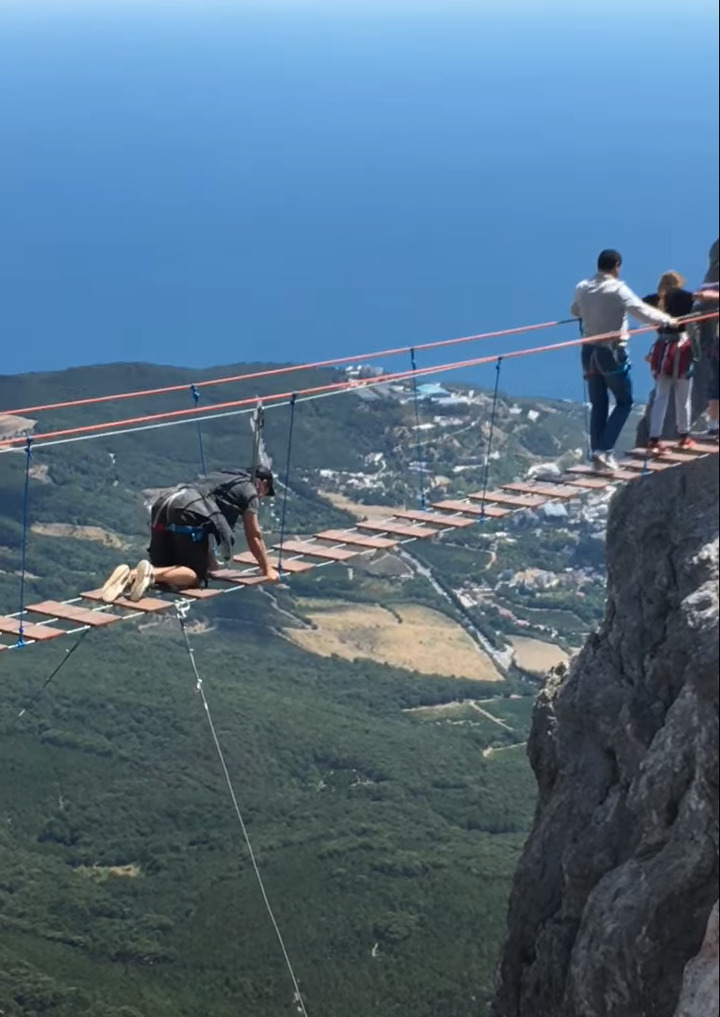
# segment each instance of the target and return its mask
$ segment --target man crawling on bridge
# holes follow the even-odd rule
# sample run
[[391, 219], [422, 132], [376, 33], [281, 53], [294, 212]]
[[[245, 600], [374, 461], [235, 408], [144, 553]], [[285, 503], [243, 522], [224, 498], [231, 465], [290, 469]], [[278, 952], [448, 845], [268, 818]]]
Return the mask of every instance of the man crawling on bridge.
[[261, 466], [254, 469], [218, 471], [193, 484], [183, 484], [159, 497], [151, 507], [149, 559], [141, 559], [133, 570], [126, 564], [118, 565], [102, 586], [102, 600], [110, 604], [123, 594], [137, 603], [151, 586], [169, 587], [177, 591], [206, 585], [214, 569], [221, 567], [209, 538], [214, 538], [220, 557], [226, 560], [231, 559], [236, 522], [242, 518], [247, 545], [267, 579], [272, 582], [278, 582], [278, 574], [269, 562], [258, 518], [259, 499], [275, 495], [273, 474], [268, 468]]

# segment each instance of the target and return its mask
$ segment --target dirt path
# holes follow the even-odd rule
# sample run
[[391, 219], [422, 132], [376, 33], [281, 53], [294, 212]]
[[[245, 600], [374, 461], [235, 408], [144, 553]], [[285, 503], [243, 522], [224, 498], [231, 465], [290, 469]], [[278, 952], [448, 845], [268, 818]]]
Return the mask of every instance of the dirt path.
[[493, 715], [478, 705], [477, 701], [469, 701], [469, 705], [485, 718], [495, 723], [511, 733], [514, 733], [514, 729], [506, 723]]
[[515, 749], [526, 746], [527, 742], [523, 741], [509, 745], [493, 747], [493, 746], [488, 747], [483, 750], [482, 754], [484, 758], [488, 758], [498, 753]]

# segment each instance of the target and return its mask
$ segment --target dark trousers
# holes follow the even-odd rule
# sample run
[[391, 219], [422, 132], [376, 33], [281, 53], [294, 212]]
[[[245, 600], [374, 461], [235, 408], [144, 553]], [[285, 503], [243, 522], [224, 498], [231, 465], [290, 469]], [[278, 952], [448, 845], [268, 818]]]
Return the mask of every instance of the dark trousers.
[[[604, 343], [588, 343], [581, 348], [583, 372], [587, 381], [589, 399], [591, 404], [590, 435], [592, 451], [612, 452], [633, 406], [632, 383], [630, 373], [630, 361], [625, 347]], [[610, 393], [614, 396], [615, 404], [610, 413]]]

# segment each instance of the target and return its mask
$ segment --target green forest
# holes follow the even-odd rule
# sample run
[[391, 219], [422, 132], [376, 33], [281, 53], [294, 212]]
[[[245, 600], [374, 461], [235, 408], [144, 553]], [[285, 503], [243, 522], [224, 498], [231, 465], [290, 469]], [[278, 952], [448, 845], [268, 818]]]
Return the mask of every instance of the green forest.
[[[510, 879], [533, 813], [535, 789], [524, 750], [536, 686], [513, 672], [500, 684], [434, 677], [376, 663], [317, 657], [289, 643], [270, 621], [267, 597], [248, 591], [191, 608], [190, 638], [220, 745], [310, 1017], [480, 1017], [485, 1014], [503, 934]], [[131, 623], [89, 633], [27, 714], [17, 716], [68, 652], [69, 640], [0, 653], [0, 1010], [5, 1017], [268, 1017], [297, 1013], [292, 984], [259, 891], [176, 619], [157, 625]], [[191, 478], [199, 471], [194, 426], [35, 450], [30, 488], [29, 522], [103, 527], [120, 545], [30, 532], [27, 547], [27, 598], [65, 598], [92, 587], [120, 558], [140, 557], [147, 541], [143, 492]], [[408, 436], [406, 407], [337, 398], [299, 408], [288, 506], [289, 532], [310, 532], [318, 526], [347, 525], [353, 518], [318, 494], [318, 469], [359, 470], [368, 454], [383, 450], [401, 485], [413, 483], [400, 469], [417, 453]], [[0, 406], [16, 406], [199, 379], [179, 369], [115, 365], [0, 380]], [[457, 613], [418, 577], [400, 586], [330, 568], [277, 591], [277, 602], [300, 613], [303, 593], [391, 604], [409, 600]], [[25, 454], [0, 454], [0, 609], [18, 610]], [[545, 437], [506, 433], [509, 458], [492, 481], [558, 446], [556, 436], [582, 442], [580, 410], [569, 405], [562, 425], [555, 406]], [[247, 464], [251, 434], [242, 416], [204, 426], [204, 451], [212, 467]], [[465, 570], [489, 565], [481, 541], [469, 537], [464, 549], [427, 545], [427, 561], [451, 582]], [[130, 415], [126, 403], [43, 414], [38, 430]], [[288, 430], [280, 410], [267, 415], [267, 446], [280, 464]], [[461, 706], [458, 713], [414, 713], [418, 708], [477, 699], [489, 717]], [[186, 393], [132, 406], [139, 413], [186, 405]], [[238, 384], [207, 396], [218, 401], [261, 392]], [[277, 534], [278, 505], [262, 510], [265, 531]]]

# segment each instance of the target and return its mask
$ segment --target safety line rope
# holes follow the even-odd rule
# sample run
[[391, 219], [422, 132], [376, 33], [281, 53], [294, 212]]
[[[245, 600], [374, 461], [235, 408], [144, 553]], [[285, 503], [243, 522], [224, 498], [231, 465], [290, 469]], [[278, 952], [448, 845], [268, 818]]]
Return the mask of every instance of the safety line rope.
[[[55, 438], [102, 432], [105, 428], [104, 436], [115, 434], [118, 428], [162, 420], [198, 419], [192, 416], [195, 410], [179, 410], [116, 421], [111, 421], [34, 435], [37, 442]], [[621, 333], [615, 332], [514, 351], [503, 354], [503, 359], [508, 360], [581, 346], [585, 344], [616, 340]], [[497, 361], [497, 354], [422, 368], [416, 371], [417, 376], [424, 376], [480, 366]], [[359, 386], [356, 381], [344, 381], [298, 390], [297, 397], [351, 391]], [[414, 373], [408, 370], [392, 374], [386, 374], [370, 380], [363, 380], [362, 387], [371, 387], [410, 379]], [[256, 402], [254, 397], [221, 403], [199, 408], [198, 412], [203, 414], [203, 419], [212, 410], [222, 410], [241, 407]], [[25, 440], [24, 436], [0, 440], [0, 453], [11, 450]], [[286, 404], [291, 396], [291, 392], [267, 394], [263, 400]], [[621, 334], [628, 337], [654, 331], [656, 326], [649, 325], [628, 331]], [[706, 315], [694, 317], [694, 321], [708, 320], [718, 317], [718, 311]]]
[[[195, 383], [198, 388], [279, 376], [305, 370], [320, 369], [409, 353], [410, 347], [406, 346], [312, 362], [269, 369], [207, 380]], [[184, 390], [186, 385], [175, 385], [58, 402], [1, 411], [11, 415], [17, 415], [103, 403], [111, 401], [173, 393]], [[571, 318], [555, 321], [538, 323], [443, 340], [438, 340], [414, 346], [416, 350], [428, 350], [493, 338], [498, 338], [570, 324], [578, 319]]]
[[293, 1002], [298, 1006], [303, 1017], [308, 1017], [304, 1000], [281, 932], [270, 902], [232, 782], [223, 752], [219, 741], [195, 658], [194, 650], [191, 644], [187, 630], [186, 619], [190, 606], [189, 602], [176, 602], [176, 612], [180, 624], [185, 646], [191, 665], [195, 680], [195, 687], [201, 698], [212, 737], [238, 822], [239, 822], [254, 872], [264, 903], [280, 946], [293, 987], [295, 995]]
[[22, 708], [13, 722], [13, 726], [35, 705], [47, 688], [77, 649], [83, 640], [92, 629], [88, 628], [81, 631], [75, 643], [69, 648], [65, 652], [63, 657], [36, 691], [26, 705]]

